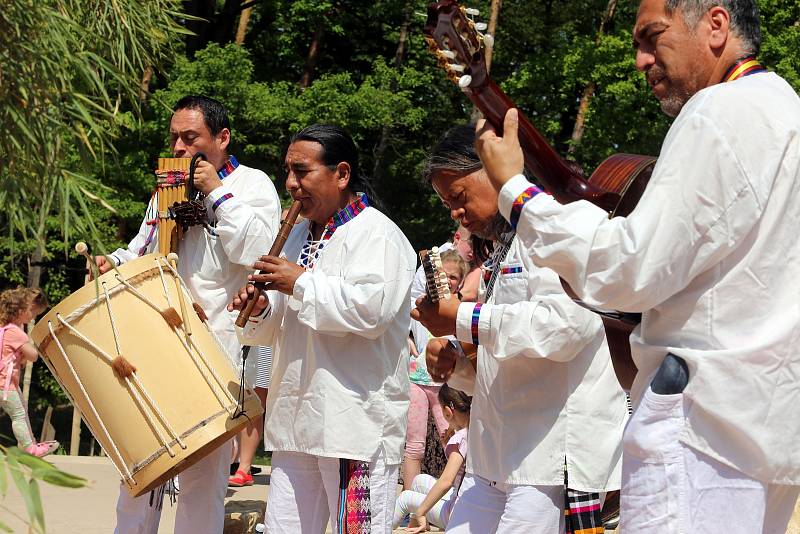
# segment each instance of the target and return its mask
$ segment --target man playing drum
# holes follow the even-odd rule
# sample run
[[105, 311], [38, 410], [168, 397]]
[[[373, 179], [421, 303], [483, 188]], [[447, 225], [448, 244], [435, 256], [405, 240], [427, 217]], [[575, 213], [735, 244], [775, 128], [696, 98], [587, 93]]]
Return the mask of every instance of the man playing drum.
[[563, 205], [542, 194], [519, 174], [523, 167], [515, 110], [506, 115], [503, 139], [488, 130], [481, 132], [477, 143], [488, 174], [500, 192], [499, 209], [517, 230], [533, 262], [557, 271], [585, 302], [604, 308], [643, 313], [642, 323], [630, 337], [638, 374], [632, 390], [636, 407], [624, 436], [622, 529], [658, 533], [693, 532], [784, 532], [800, 490], [800, 416], [796, 399], [800, 393], [800, 311], [796, 289], [800, 270], [797, 222], [800, 218], [800, 98], [786, 81], [762, 68], [755, 58], [760, 44], [758, 9], [754, 0], [642, 0], [633, 33], [638, 70], [643, 71], [664, 112], [675, 118], [644, 196], [629, 216], [609, 219], [606, 212], [584, 201]]
[[[170, 124], [170, 143], [175, 157], [191, 157], [198, 152], [204, 153], [208, 161], [199, 161], [193, 184], [205, 197], [204, 201], [209, 217], [208, 225], [190, 227], [178, 246], [178, 271], [195, 300], [208, 315], [209, 325], [222, 343], [230, 358], [241, 366], [239, 359], [240, 347], [234, 329], [234, 317], [225, 308], [249, 273], [258, 254], [269, 249], [277, 231], [280, 211], [279, 199], [273, 183], [264, 172], [239, 164], [228, 152], [231, 135], [227, 113], [221, 102], [202, 96], [186, 96], [176, 104]], [[231, 456], [230, 441], [181, 473], [175, 532], [182, 534], [217, 534], [223, 531], [224, 506]], [[133, 499], [123, 487], [117, 505], [117, 534], [155, 534], [158, 530], [164, 488]], [[118, 264], [154, 251], [158, 241], [154, 222], [157, 203], [154, 196], [139, 232], [126, 249], [118, 249], [109, 256]], [[101, 274], [113, 267], [102, 255], [95, 258]], [[163, 377], [167, 388], [170, 380], [180, 380], [181, 377]]]
[[[620, 489], [621, 437], [627, 417], [627, 402], [612, 366], [601, 318], [568, 298], [555, 272], [534, 266], [526, 256], [521, 242], [497, 210], [497, 196], [473, 147], [474, 129], [465, 125], [452, 128], [431, 152], [423, 172], [455, 220], [475, 235], [493, 241], [494, 251], [484, 264], [478, 302], [460, 302], [455, 298], [439, 301], [438, 305], [423, 297], [412, 314], [436, 336], [454, 335], [463, 343], [477, 346], [477, 363], [469, 435], [470, 446], [467, 471], [447, 527], [447, 532], [483, 534], [497, 533], [549, 533], [566, 532], [602, 532], [601, 493]], [[435, 379], [448, 379], [455, 365], [457, 354], [445, 339], [433, 339], [429, 345], [429, 367]]]
[[[285, 185], [295, 200], [301, 200], [304, 220], [293, 228], [284, 247], [285, 258], [265, 256], [254, 265], [264, 273], [253, 276], [255, 281], [271, 283], [269, 291], [258, 300], [253, 312], [267, 314], [246, 329], [243, 340], [249, 344], [264, 344], [276, 347], [264, 435], [267, 450], [273, 450], [270, 489], [266, 515], [267, 533], [322, 534], [330, 517], [333, 532], [355, 532], [390, 533], [406, 427], [406, 414], [409, 402], [408, 353], [407, 339], [410, 323], [410, 289], [416, 266], [415, 252], [397, 226], [369, 203], [367, 182], [359, 170], [357, 149], [349, 135], [337, 126], [313, 125], [293, 136], [285, 158], [288, 175]], [[252, 286], [246, 287], [228, 309], [240, 308]]]

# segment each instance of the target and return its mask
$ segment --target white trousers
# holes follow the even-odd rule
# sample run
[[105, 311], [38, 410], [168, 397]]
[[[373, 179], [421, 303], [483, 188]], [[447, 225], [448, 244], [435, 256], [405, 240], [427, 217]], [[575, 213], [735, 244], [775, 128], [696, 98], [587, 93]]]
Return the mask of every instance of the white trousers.
[[483, 534], [500, 533], [504, 534], [559, 533], [564, 531], [564, 486], [552, 486], [513, 485], [499, 482], [494, 482], [468, 473], [462, 483], [454, 508], [448, 522], [446, 532], [458, 534]]
[[[232, 448], [232, 441], [228, 441], [213, 452], [179, 474], [180, 490], [177, 500], [177, 507], [174, 534], [220, 534], [224, 527], [224, 499], [226, 495]], [[117, 505], [117, 525], [114, 534], [157, 534], [160, 520], [163, 493], [160, 488], [156, 489], [152, 501], [150, 492], [136, 498], [131, 497], [122, 484]]]
[[684, 426], [683, 394], [658, 395], [648, 388], [627, 426], [623, 438], [624, 449], [622, 475], [621, 516], [620, 532], [646, 532], [650, 534], [699, 534], [724, 532], [728, 534], [784, 533], [793, 511], [800, 487], [774, 485], [760, 482], [712, 458], [681, 443], [679, 438]]
[[[329, 521], [333, 533], [337, 532], [337, 523], [340, 476], [340, 462], [338, 458], [321, 457], [297, 452], [275, 451], [272, 456], [272, 467], [265, 522], [267, 534], [323, 534]], [[381, 454], [370, 466], [371, 534], [392, 534], [392, 514], [394, 510], [399, 472], [399, 465], [386, 465]]]
[[[409, 513], [416, 511], [438, 479], [424, 473], [416, 476], [413, 481], [410, 490], [403, 491], [397, 499], [392, 526], [396, 529]], [[442, 528], [446, 526], [447, 520], [445, 507], [452, 495], [453, 488], [450, 488], [446, 494], [426, 513], [426, 517], [429, 523], [435, 526]]]

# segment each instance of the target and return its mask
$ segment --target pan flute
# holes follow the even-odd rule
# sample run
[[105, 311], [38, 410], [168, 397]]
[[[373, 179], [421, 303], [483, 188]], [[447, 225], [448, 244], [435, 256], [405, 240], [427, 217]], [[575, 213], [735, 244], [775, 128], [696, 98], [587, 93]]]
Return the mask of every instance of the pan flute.
[[178, 243], [182, 236], [182, 229], [175, 220], [171, 209], [175, 204], [188, 201], [187, 182], [189, 175], [191, 158], [159, 158], [156, 172], [157, 182], [158, 234], [158, 251], [165, 255], [171, 252], [177, 252]]

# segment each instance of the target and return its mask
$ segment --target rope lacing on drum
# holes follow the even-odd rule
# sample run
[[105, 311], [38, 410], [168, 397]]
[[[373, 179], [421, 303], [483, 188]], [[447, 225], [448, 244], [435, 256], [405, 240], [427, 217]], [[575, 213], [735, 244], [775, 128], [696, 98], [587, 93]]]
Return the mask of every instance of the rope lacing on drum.
[[[48, 328], [52, 337], [60, 351], [67, 365], [72, 376], [79, 388], [92, 414], [99, 425], [101, 430], [111, 447], [113, 454], [117, 457], [117, 462], [112, 462], [123, 480], [130, 485], [136, 485], [134, 478], [106, 427], [100, 418], [96, 408], [75, 370], [60, 341], [56, 335], [51, 321], [48, 321]], [[119, 466], [125, 469], [123, 473]]]

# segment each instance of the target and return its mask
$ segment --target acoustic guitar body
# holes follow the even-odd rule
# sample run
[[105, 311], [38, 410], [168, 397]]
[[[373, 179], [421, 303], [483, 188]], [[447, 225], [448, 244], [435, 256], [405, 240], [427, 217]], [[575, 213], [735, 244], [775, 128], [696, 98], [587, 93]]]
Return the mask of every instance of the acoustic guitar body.
[[629, 215], [642, 195], [650, 179], [657, 159], [650, 156], [627, 154], [614, 154], [600, 164], [589, 179], [589, 183], [600, 189], [617, 193], [620, 197], [616, 206], [610, 214], [611, 217]]

